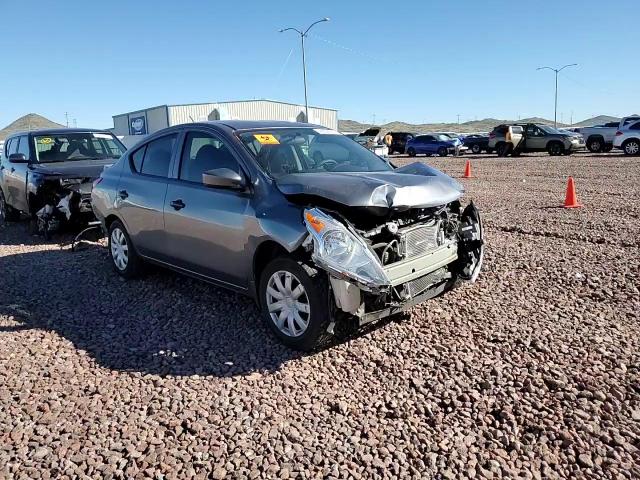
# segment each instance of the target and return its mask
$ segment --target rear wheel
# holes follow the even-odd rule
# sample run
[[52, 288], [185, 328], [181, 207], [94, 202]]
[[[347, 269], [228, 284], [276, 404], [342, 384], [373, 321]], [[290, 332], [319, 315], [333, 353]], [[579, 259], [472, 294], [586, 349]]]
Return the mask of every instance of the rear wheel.
[[4, 194], [0, 188], [0, 225], [6, 222], [12, 222], [20, 220], [20, 212], [7, 204]]
[[498, 156], [501, 157], [507, 157], [508, 154], [511, 149], [510, 145], [506, 143], [501, 143], [496, 146], [496, 151]]
[[626, 156], [627, 155], [638, 155], [640, 152], [640, 140], [634, 139], [629, 139], [623, 143], [622, 148]]
[[602, 138], [598, 137], [593, 137], [588, 139], [587, 146], [588, 150], [593, 153], [599, 153], [603, 151], [604, 149], [604, 143]]
[[128, 279], [136, 277], [140, 273], [142, 266], [142, 260], [135, 251], [132, 243], [127, 231], [120, 221], [115, 220], [109, 227], [109, 252], [114, 270], [120, 275]]
[[416, 156], [416, 152], [414, 148], [410, 147], [407, 151], [407, 152], [410, 157], [414, 157]]
[[270, 262], [262, 272], [258, 294], [263, 317], [271, 331], [287, 346], [300, 350], [309, 351], [327, 342], [331, 336], [327, 331], [330, 320], [327, 298], [328, 294], [327, 278], [324, 274], [303, 263], [288, 257], [278, 257]]
[[480, 145], [476, 144], [474, 144], [471, 146], [471, 150], [474, 154], [478, 154], [481, 153], [481, 149]]
[[446, 147], [440, 147], [437, 152], [440, 157], [446, 157], [448, 153], [448, 151]]
[[565, 150], [563, 144], [559, 142], [550, 142], [547, 146], [547, 150], [550, 156], [558, 156], [563, 154]]

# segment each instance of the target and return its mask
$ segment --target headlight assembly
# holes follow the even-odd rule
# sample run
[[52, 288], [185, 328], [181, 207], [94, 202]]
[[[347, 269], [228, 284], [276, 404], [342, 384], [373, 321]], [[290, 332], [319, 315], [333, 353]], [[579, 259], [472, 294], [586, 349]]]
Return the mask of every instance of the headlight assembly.
[[378, 289], [389, 285], [390, 283], [376, 255], [369, 248], [365, 242], [341, 223], [316, 208], [304, 210], [305, 224], [314, 241], [314, 252], [312, 256], [313, 260], [332, 274], [352, 280], [372, 289]]

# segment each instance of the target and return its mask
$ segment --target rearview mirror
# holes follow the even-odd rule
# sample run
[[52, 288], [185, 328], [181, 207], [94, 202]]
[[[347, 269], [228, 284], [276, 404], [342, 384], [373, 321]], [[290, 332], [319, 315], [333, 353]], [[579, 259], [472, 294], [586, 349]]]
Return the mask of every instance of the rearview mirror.
[[9, 156], [9, 162], [12, 163], [29, 163], [29, 161], [23, 153], [14, 153]]
[[244, 177], [238, 173], [228, 168], [220, 168], [218, 169], [214, 169], [207, 171], [202, 174], [202, 183], [207, 186], [214, 187], [224, 188], [241, 189], [245, 187], [246, 185]]

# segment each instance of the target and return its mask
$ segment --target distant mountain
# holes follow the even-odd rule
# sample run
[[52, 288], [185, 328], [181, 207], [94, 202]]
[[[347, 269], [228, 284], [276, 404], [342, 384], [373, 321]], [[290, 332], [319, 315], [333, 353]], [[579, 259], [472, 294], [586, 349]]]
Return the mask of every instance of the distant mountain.
[[611, 122], [619, 122], [621, 118], [610, 116], [604, 115], [600, 115], [582, 121], [573, 125], [579, 127], [584, 127], [598, 125]]
[[[383, 130], [388, 131], [403, 131], [421, 133], [447, 131], [462, 133], [479, 132], [487, 132], [492, 130], [496, 126], [503, 123], [521, 122], [532, 123], [539, 123], [553, 125], [553, 121], [538, 117], [533, 117], [517, 120], [504, 120], [492, 118], [487, 118], [480, 120], [464, 122], [459, 124], [452, 123], [413, 124], [397, 121], [378, 126]], [[359, 133], [372, 126], [369, 124], [365, 124], [351, 120], [339, 120], [339, 130], [342, 132], [350, 132]], [[573, 124], [573, 126], [587, 126], [596, 125], [609, 122], [619, 121], [619, 118], [604, 115], [601, 115]], [[568, 127], [568, 124], [558, 123], [558, 127]]]
[[22, 131], [35, 130], [47, 128], [59, 128], [63, 126], [35, 113], [31, 113], [19, 118], [1, 130], [0, 131], [0, 141], [4, 141], [8, 136], [16, 132]]

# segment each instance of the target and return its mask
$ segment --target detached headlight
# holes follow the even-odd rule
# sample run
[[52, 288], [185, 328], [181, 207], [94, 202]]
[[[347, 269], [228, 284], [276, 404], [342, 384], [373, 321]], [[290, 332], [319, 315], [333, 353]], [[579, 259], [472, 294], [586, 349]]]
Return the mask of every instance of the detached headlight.
[[305, 209], [304, 214], [305, 224], [314, 241], [314, 252], [312, 257], [315, 262], [335, 275], [348, 278], [369, 287], [379, 288], [391, 284], [376, 255], [368, 247], [364, 241], [354, 234], [341, 223], [318, 209]]

